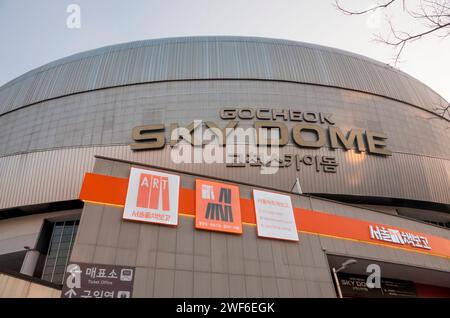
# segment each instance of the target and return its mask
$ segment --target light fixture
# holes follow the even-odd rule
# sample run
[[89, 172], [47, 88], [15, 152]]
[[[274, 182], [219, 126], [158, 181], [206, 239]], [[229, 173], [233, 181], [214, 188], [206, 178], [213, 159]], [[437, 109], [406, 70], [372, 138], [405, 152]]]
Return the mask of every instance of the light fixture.
[[357, 263], [357, 260], [353, 259], [348, 259], [347, 261], [343, 262], [339, 268], [337, 270], [336, 268], [336, 273], [340, 271], [345, 269], [346, 267], [355, 263]]

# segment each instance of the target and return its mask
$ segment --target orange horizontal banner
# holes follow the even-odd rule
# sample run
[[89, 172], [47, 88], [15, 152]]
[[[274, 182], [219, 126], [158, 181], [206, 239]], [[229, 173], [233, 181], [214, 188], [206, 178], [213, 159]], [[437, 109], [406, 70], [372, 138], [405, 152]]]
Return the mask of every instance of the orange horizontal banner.
[[[450, 241], [444, 238], [372, 222], [310, 210], [294, 207], [294, 214], [298, 231], [366, 243], [386, 246], [415, 252], [424, 253], [446, 258], [450, 258]], [[80, 194], [80, 199], [86, 202], [123, 207], [125, 205], [128, 183], [128, 179], [121, 178], [91, 173], [86, 173]], [[422, 237], [426, 238], [428, 246], [432, 249], [419, 248], [406, 243], [402, 244], [371, 238], [371, 231], [370, 227], [379, 234], [381, 229], [386, 234], [386, 230], [391, 230], [391, 233], [400, 232], [404, 232], [416, 239]], [[195, 189], [180, 188], [179, 199], [179, 214], [193, 216], [195, 216]], [[245, 198], [240, 198], [241, 216], [243, 224], [256, 225], [256, 215], [253, 200]]]

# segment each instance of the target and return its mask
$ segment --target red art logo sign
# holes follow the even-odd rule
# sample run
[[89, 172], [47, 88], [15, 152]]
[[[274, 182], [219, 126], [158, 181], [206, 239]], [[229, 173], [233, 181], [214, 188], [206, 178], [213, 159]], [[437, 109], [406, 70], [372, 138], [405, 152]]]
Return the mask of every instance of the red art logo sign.
[[163, 211], [170, 211], [169, 194], [169, 181], [168, 177], [159, 176], [145, 173], [141, 173], [140, 178], [136, 206], [142, 208], [156, 209], [160, 209]]
[[179, 176], [154, 171], [132, 168], [130, 174], [126, 201], [123, 218], [129, 220], [177, 225], [178, 219]]
[[196, 179], [196, 228], [233, 233], [242, 233], [241, 213], [240, 208], [239, 189], [237, 186]]

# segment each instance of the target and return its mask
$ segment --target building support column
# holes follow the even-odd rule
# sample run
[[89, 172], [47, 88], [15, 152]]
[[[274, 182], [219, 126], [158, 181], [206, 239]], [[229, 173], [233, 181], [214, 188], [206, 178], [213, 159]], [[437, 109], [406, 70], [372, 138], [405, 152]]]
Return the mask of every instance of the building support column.
[[38, 260], [40, 255], [39, 251], [32, 249], [28, 249], [24, 258], [20, 272], [22, 274], [28, 275], [29, 276], [33, 276]]

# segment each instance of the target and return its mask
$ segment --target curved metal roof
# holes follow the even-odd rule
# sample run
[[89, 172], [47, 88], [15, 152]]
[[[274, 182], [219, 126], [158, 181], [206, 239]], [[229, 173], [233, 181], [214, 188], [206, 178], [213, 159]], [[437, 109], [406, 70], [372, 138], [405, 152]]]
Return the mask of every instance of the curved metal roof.
[[437, 105], [443, 105], [445, 100], [424, 84], [404, 73], [389, 66], [365, 57], [337, 49], [293, 41], [251, 37], [218, 36], [220, 37], [186, 37], [138, 41], [99, 48], [60, 59], [35, 69], [9, 82], [0, 88], [0, 114], [45, 100], [86, 91], [118, 86], [161, 81], [218, 79], [243, 79], [285, 81], [336, 87], [360, 91], [383, 96], [404, 102], [433, 112]]

